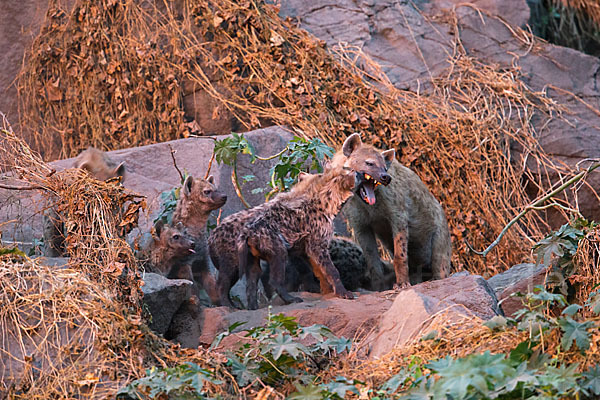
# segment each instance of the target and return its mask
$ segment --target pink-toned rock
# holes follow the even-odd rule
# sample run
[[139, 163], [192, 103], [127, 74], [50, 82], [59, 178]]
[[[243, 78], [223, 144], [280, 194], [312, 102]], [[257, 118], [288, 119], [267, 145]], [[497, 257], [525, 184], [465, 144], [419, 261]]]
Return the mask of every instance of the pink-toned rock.
[[[391, 291], [378, 293], [362, 294], [353, 300], [349, 300], [332, 297], [324, 297], [318, 294], [301, 292], [297, 294], [304, 299], [304, 302], [282, 306], [274, 306], [271, 310], [271, 314], [283, 314], [296, 317], [299, 323], [304, 326], [309, 326], [315, 324], [321, 324], [330, 328], [335, 335], [350, 338], [363, 337], [376, 327], [380, 317], [392, 304], [396, 292]], [[269, 309], [265, 308], [253, 311], [247, 310], [234, 310], [222, 307], [204, 309], [204, 322], [200, 339], [200, 343], [207, 345], [211, 344], [216, 336], [236, 322], [246, 322], [243, 326], [236, 329], [237, 332], [265, 324]], [[239, 338], [235, 336], [223, 341], [218, 349], [226, 349], [236, 345]]]
[[512, 297], [511, 295], [518, 292], [524, 294], [531, 293], [535, 286], [544, 284], [547, 272], [547, 267], [540, 265], [526, 263], [516, 265], [504, 272], [491, 277], [488, 282], [498, 298], [500, 306], [507, 317], [512, 317], [514, 313], [524, 307], [522, 297]]
[[488, 319], [501, 314], [495, 295], [485, 280], [479, 276], [471, 275], [467, 276], [458, 276], [436, 281], [426, 282], [401, 291], [395, 299], [390, 309], [383, 314], [377, 330], [371, 333], [362, 344], [369, 348], [369, 357], [378, 358], [389, 352], [395, 347], [406, 343], [424, 334], [428, 323], [435, 314], [443, 312], [449, 322], [466, 315], [475, 315], [483, 319]]

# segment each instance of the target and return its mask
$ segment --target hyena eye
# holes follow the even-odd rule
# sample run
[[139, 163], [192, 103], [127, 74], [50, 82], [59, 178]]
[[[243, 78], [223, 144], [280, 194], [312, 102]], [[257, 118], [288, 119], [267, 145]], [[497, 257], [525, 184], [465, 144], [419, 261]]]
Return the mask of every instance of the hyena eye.
[[203, 191], [204, 195], [209, 195], [211, 194], [211, 190], [207, 190], [209, 189]]
[[374, 166], [375, 164], [373, 162], [369, 161], [365, 161], [365, 164], [370, 167]]
[[178, 240], [180, 239], [180, 235], [179, 234], [175, 234], [174, 236], [173, 234], [173, 238], [174, 240]]

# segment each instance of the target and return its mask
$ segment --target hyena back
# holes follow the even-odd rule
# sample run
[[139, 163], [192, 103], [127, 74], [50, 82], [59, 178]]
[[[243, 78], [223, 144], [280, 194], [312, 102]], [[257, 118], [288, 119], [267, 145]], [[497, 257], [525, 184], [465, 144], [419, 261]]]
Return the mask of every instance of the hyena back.
[[450, 270], [451, 252], [451, 241], [445, 214], [440, 204], [415, 173], [395, 160], [394, 149], [381, 152], [372, 146], [363, 144], [358, 134], [353, 134], [346, 139], [341, 151], [336, 154], [332, 163], [342, 165], [357, 171], [359, 183], [355, 195], [344, 207], [344, 213], [352, 230], [365, 255], [368, 267], [374, 280], [383, 282], [384, 269], [378, 253], [377, 238], [393, 256], [393, 263], [396, 276], [395, 286], [400, 287], [410, 286], [411, 281], [417, 283], [425, 279], [440, 279], [448, 276]]

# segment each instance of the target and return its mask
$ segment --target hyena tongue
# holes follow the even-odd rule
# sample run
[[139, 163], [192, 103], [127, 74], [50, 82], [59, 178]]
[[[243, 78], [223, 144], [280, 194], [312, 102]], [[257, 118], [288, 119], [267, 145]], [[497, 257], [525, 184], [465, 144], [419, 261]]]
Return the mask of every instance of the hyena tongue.
[[361, 188], [360, 193], [362, 198], [366, 203], [370, 205], [374, 205], [376, 201], [376, 199], [374, 191], [374, 186], [372, 183], [368, 182], [364, 182], [361, 186]]

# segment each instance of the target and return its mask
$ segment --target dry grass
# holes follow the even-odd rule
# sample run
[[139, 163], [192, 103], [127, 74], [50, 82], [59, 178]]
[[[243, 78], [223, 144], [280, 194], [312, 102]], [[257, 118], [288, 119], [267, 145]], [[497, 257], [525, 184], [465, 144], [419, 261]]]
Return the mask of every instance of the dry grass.
[[586, 53], [597, 56], [600, 55], [600, 40], [599, 36], [600, 30], [600, 3], [595, 0], [546, 0], [546, 5], [549, 10], [548, 22], [545, 28], [547, 37], [550, 42], [560, 45], [573, 48]]

